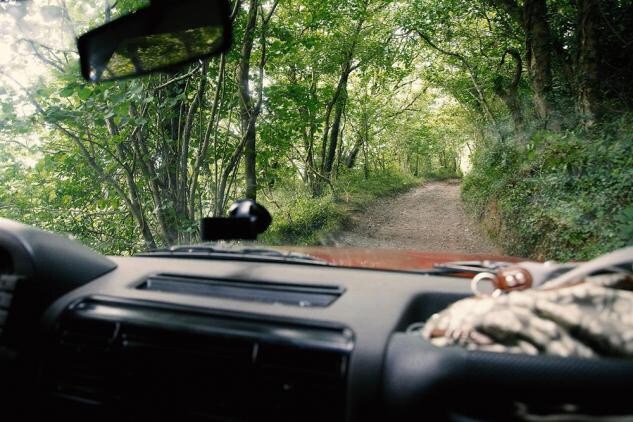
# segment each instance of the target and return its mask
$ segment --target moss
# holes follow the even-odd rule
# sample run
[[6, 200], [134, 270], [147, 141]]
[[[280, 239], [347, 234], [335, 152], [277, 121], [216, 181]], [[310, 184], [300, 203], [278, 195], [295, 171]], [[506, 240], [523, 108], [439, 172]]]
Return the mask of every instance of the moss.
[[579, 130], [560, 133], [541, 131], [535, 133], [526, 141], [492, 142], [476, 150], [473, 162], [473, 171], [464, 179], [463, 196], [468, 209], [483, 222], [493, 238], [510, 254], [535, 258], [560, 260], [587, 259], [623, 246], [633, 244], [633, 115], [625, 117], [588, 130]]

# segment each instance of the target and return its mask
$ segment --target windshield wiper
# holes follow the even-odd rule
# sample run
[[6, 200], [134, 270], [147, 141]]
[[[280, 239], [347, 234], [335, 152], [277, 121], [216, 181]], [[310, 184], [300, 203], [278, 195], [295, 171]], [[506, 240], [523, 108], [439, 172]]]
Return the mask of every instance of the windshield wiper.
[[502, 261], [492, 261], [484, 260], [482, 261], [460, 261], [448, 262], [434, 265], [432, 270], [429, 271], [441, 274], [451, 274], [460, 273], [477, 274], [483, 272], [493, 272], [497, 270], [511, 265], [511, 263]]
[[186, 246], [176, 246], [168, 248], [158, 249], [151, 251], [137, 254], [134, 256], [143, 257], [162, 257], [181, 258], [204, 259], [222, 259], [233, 260], [235, 259], [253, 261], [280, 262], [330, 266], [334, 266], [331, 263], [309, 255], [272, 249], [262, 248], [226, 248], [215, 245], [190, 245]]
[[500, 269], [510, 266], [512, 262], [499, 261], [480, 260], [476, 261], [456, 261], [434, 264], [432, 268], [412, 271], [415, 273], [424, 275], [455, 276], [463, 277], [466, 276], [474, 276], [480, 273], [489, 272], [495, 272]]

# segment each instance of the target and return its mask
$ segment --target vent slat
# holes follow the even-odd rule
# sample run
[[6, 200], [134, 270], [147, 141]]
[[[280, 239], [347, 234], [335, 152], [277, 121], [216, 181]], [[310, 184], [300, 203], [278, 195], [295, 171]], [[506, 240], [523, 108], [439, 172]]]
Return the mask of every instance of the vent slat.
[[94, 406], [103, 406], [104, 403], [100, 402], [101, 401], [87, 399], [86, 397], [61, 392], [52, 394], [52, 396], [65, 401], [70, 401], [85, 405]]
[[140, 290], [194, 295], [236, 300], [306, 307], [328, 307], [343, 294], [343, 289], [337, 286], [288, 284], [278, 283], [256, 283], [239, 280], [209, 279], [204, 278], [162, 274], [149, 277], [136, 288]]
[[[97, 420], [106, 415], [112, 418], [130, 421], [157, 420], [212, 421], [274, 420], [285, 421], [343, 420], [345, 415], [346, 367], [349, 351], [349, 333], [338, 331], [331, 328], [323, 329], [323, 339], [333, 339], [336, 346], [319, 348], [297, 344], [297, 329], [276, 329], [276, 333], [291, 332], [293, 345], [267, 341], [260, 336], [265, 330], [253, 328], [253, 338], [248, 338], [243, 330], [233, 336], [230, 329], [214, 331], [195, 330], [183, 331], [167, 326], [162, 327], [152, 324], [159, 312], [173, 312], [146, 305], [152, 318], [141, 319], [144, 308], [138, 307], [132, 313], [123, 305], [118, 313], [115, 305], [87, 301], [66, 312], [58, 329], [58, 352], [52, 354], [45, 368], [42, 384], [53, 402], [52, 406], [64, 415], [64, 420], [73, 421], [93, 417]], [[318, 328], [306, 328], [306, 340], [318, 337]], [[217, 316], [208, 318], [208, 324], [223, 325], [223, 320]], [[126, 315], [129, 319], [113, 320], [112, 315]], [[256, 324], [252, 321], [242, 320], [244, 328]], [[226, 320], [227, 326], [235, 326], [236, 319]], [[204, 317], [192, 315], [191, 322]], [[99, 314], [91, 309], [103, 310], [103, 317]]]

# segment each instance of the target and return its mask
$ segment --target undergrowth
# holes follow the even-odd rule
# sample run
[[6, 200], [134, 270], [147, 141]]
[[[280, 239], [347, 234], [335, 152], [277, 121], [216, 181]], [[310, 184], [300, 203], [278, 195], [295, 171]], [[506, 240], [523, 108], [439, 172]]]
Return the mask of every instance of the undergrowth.
[[261, 201], [270, 211], [273, 216], [273, 223], [266, 233], [260, 237], [261, 243], [272, 245], [286, 244], [297, 245], [316, 245], [329, 243], [328, 238], [347, 224], [352, 213], [360, 211], [371, 202], [379, 198], [403, 192], [421, 183], [420, 179], [395, 170], [387, 170], [379, 172], [374, 172], [366, 179], [361, 171], [352, 171], [338, 176], [334, 184], [334, 192], [330, 191], [324, 196], [313, 198], [307, 190], [296, 185], [282, 187], [263, 195]]
[[468, 207], [483, 223], [491, 235], [509, 254], [540, 259], [571, 260], [589, 259], [617, 248], [633, 244], [633, 115], [627, 115], [617, 120], [591, 128], [559, 133], [544, 131], [535, 132], [527, 141], [513, 140], [491, 142], [478, 148], [473, 157], [473, 171], [464, 179], [463, 197]]

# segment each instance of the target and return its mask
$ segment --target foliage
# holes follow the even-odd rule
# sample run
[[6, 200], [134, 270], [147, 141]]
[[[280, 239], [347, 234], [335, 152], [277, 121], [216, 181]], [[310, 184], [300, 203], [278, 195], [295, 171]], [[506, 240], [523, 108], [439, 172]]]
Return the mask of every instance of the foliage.
[[630, 241], [632, 230], [630, 138], [633, 79], [633, 4], [629, 1], [496, 0], [448, 1], [353, 0], [233, 1], [234, 47], [225, 55], [166, 74], [93, 85], [80, 80], [73, 36], [148, 3], [144, 0], [35, 0], [28, 2], [0, 2], [0, 215], [71, 235], [104, 252], [116, 254], [195, 240], [200, 217], [224, 214], [231, 201], [247, 196], [267, 203], [277, 218], [265, 241], [314, 243], [346, 222], [346, 216], [378, 196], [405, 189], [420, 178], [453, 178], [472, 171], [465, 181], [464, 198], [510, 253], [543, 257], [587, 257]]
[[332, 235], [346, 226], [351, 213], [360, 212], [369, 204], [378, 198], [400, 193], [421, 183], [420, 179], [393, 169], [389, 169], [375, 174], [367, 180], [360, 171], [349, 171], [338, 178], [336, 198], [332, 194], [315, 198], [306, 190], [300, 186], [289, 186], [277, 189], [269, 195], [265, 195], [262, 201], [273, 214], [273, 225], [262, 237], [261, 242], [267, 244], [315, 245], [330, 243]]
[[[8, 32], [0, 34], [17, 51], [11, 62], [0, 68], [3, 87], [0, 96], [3, 124], [0, 131], [3, 140], [37, 138], [29, 147], [10, 146], [5, 141], [0, 150], [13, 163], [0, 169], [0, 180], [9, 187], [0, 196], [2, 215], [74, 236], [104, 252], [119, 254], [175, 243], [195, 241], [197, 219], [209, 215], [223, 215], [232, 199], [259, 194], [280, 198], [282, 209], [292, 209], [292, 222], [277, 225], [280, 238], [291, 240], [300, 235], [316, 241], [317, 233], [344, 215], [338, 200], [351, 196], [364, 197], [350, 178], [361, 173], [370, 196], [393, 190], [404, 179], [382, 177], [389, 169], [402, 168], [417, 174], [419, 165], [428, 171], [454, 162], [454, 149], [443, 147], [440, 137], [431, 135], [417, 115], [439, 94], [429, 95], [411, 74], [419, 54], [416, 40], [406, 36], [390, 43], [398, 29], [396, 3], [388, 0], [357, 0], [349, 3], [304, 1], [296, 3], [250, 1], [236, 8], [234, 48], [222, 57], [169, 74], [93, 85], [80, 81], [76, 54], [66, 46], [52, 44], [66, 36], [58, 28], [72, 27], [79, 32], [139, 7], [139, 2], [131, 0], [115, 2], [96, 0], [90, 9], [83, 0], [70, 0], [43, 6], [37, 2], [5, 6], [9, 27], [21, 32], [20, 15], [32, 24], [42, 7], [59, 19], [39, 22], [38, 31], [24, 42]], [[23, 80], [18, 73], [36, 65], [50, 68], [36, 80]], [[402, 127], [401, 120], [406, 118], [408, 129]]]
[[557, 133], [542, 131], [535, 133], [526, 143], [500, 142], [479, 148], [475, 156], [473, 172], [466, 177], [462, 194], [470, 209], [480, 218], [487, 222], [488, 229], [508, 252], [520, 256], [560, 260], [587, 259], [633, 243], [633, 115], [628, 115], [588, 130], [580, 130]]

